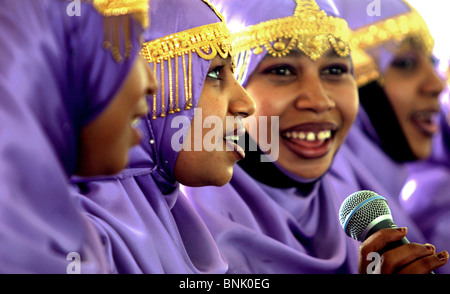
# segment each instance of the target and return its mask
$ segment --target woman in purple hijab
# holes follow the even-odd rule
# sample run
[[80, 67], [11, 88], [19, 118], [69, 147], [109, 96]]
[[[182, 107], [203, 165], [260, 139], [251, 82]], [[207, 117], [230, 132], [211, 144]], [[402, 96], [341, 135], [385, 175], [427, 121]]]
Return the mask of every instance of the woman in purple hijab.
[[[240, 119], [254, 113], [254, 103], [233, 76], [232, 51], [230, 33], [222, 17], [208, 1], [198, 0], [151, 0], [151, 29], [145, 32], [145, 43], [142, 53], [152, 65], [154, 73], [160, 78], [160, 90], [150, 98], [150, 114], [138, 125], [144, 138], [140, 145], [132, 150], [129, 167], [116, 176], [78, 182], [81, 193], [77, 196], [86, 212], [95, 222], [107, 249], [111, 270], [120, 273], [153, 273], [160, 274], [225, 273], [227, 266], [208, 229], [186, 198], [179, 190], [179, 182], [189, 185], [222, 185], [230, 180], [234, 165], [243, 155], [236, 147], [233, 139], [243, 126]], [[225, 124], [226, 116], [236, 118], [236, 124]], [[209, 141], [219, 147], [207, 151]], [[227, 146], [233, 147], [230, 151], [222, 150]]]
[[[137, 57], [141, 46], [139, 37], [148, 22], [148, 1], [136, 1], [134, 6], [124, 14], [122, 9], [128, 7], [121, 1], [115, 1], [111, 7], [107, 6], [109, 2], [80, 3], [78, 17], [69, 17], [67, 2], [51, 0], [33, 1], [5, 0], [0, 15], [0, 37], [2, 41], [0, 61], [0, 273], [107, 273], [107, 261], [99, 236], [87, 217], [82, 214], [70, 195], [69, 177], [73, 175], [92, 175], [116, 172], [124, 167], [130, 146], [137, 144], [141, 135], [131, 125], [133, 120], [143, 115], [148, 109], [145, 98], [146, 94], [155, 90], [154, 79], [144, 60]], [[98, 140], [108, 145], [110, 149], [99, 149]], [[112, 17], [106, 17], [110, 12], [121, 12]], [[104, 45], [109, 45], [109, 50], [104, 49]]]
[[387, 198], [394, 218], [398, 226], [408, 227], [408, 239], [413, 242], [433, 241], [426, 240], [420, 230], [400, 205], [398, 198], [408, 174], [407, 163], [426, 158], [430, 155], [433, 137], [438, 127], [435, 120], [439, 112], [439, 95], [443, 89], [443, 83], [436, 71], [432, 58], [433, 40], [424, 21], [418, 13], [403, 0], [383, 0], [370, 5], [364, 0], [351, 2], [335, 0], [336, 6], [347, 21], [354, 34], [353, 43], [353, 56], [360, 97], [360, 107], [357, 119], [340, 151], [337, 155], [330, 172], [342, 198], [359, 190], [371, 190]]
[[[337, 14], [329, 1], [318, 1], [319, 6], [313, 1], [235, 1], [214, 1], [224, 14], [231, 28], [236, 28], [237, 74], [241, 82], [257, 103], [255, 118], [268, 117], [267, 125], [259, 121], [258, 129], [272, 130], [267, 137], [267, 142], [279, 142], [279, 153], [274, 143], [271, 152], [267, 152], [276, 162], [262, 162], [261, 136], [258, 150], [252, 152], [247, 145], [246, 157], [235, 168], [231, 182], [223, 187], [183, 188], [213, 234], [218, 245], [229, 265], [228, 273], [357, 273], [357, 244], [345, 236], [338, 222], [338, 205], [332, 185], [327, 176], [323, 175], [356, 115], [357, 104], [356, 87], [350, 71], [351, 65], [348, 48], [348, 28], [344, 20], [333, 17]], [[329, 87], [335, 81], [334, 90], [339, 90], [342, 102], [339, 107], [329, 105], [328, 91], [319, 85], [318, 75], [322, 75]], [[306, 138], [300, 139], [300, 133], [312, 136], [328, 136], [333, 133], [333, 143], [328, 137], [306, 142]], [[279, 117], [279, 136], [272, 129], [274, 117]], [[312, 99], [318, 92], [315, 86], [328, 94], [319, 94], [320, 99]], [[254, 143], [253, 138], [247, 134], [245, 142]], [[304, 78], [299, 78], [302, 71], [308, 73]], [[311, 27], [311, 34], [301, 33]], [[347, 105], [347, 111], [341, 112], [343, 105]], [[313, 163], [312, 157], [322, 157]], [[320, 40], [326, 34], [325, 42]], [[245, 40], [255, 40], [247, 44]], [[333, 108], [333, 115], [328, 109]], [[332, 41], [327, 38], [330, 33]]]
[[[440, 117], [441, 132], [436, 137], [433, 143], [433, 151], [431, 157], [424, 161], [413, 163], [408, 167], [409, 175], [405, 185], [402, 190], [400, 198], [401, 203], [405, 209], [417, 223], [419, 227], [424, 233], [428, 240], [435, 245], [447, 250], [450, 250], [450, 233], [449, 229], [450, 221], [450, 114], [450, 109], [448, 104], [442, 103], [443, 107], [443, 111]], [[450, 274], [450, 267], [444, 267], [437, 272]], [[443, 98], [449, 94], [447, 90]]]
[[[339, 199], [327, 171], [356, 116], [358, 104], [356, 83], [353, 76], [349, 48], [349, 31], [346, 22], [340, 19], [332, 1], [287, 0], [283, 1], [250, 1], [216, 0], [218, 6], [224, 14], [230, 26], [237, 29], [235, 43], [238, 63], [237, 74], [242, 83], [258, 104], [255, 114], [258, 130], [253, 132], [254, 125], [250, 124], [248, 130], [247, 157], [237, 164], [231, 183], [220, 188], [210, 187], [198, 188], [182, 187], [212, 232], [221, 251], [229, 264], [228, 273], [358, 273], [358, 244], [344, 234], [338, 221]], [[367, 248], [381, 249], [380, 244], [373, 240], [365, 242]], [[429, 254], [424, 245], [416, 245], [421, 257]], [[404, 237], [403, 233], [393, 230], [387, 233], [393, 238]], [[258, 150], [251, 153], [251, 146], [258, 137]], [[262, 130], [273, 130], [265, 138]], [[271, 142], [272, 148], [266, 148], [266, 142]], [[396, 259], [394, 267], [402, 265]]]

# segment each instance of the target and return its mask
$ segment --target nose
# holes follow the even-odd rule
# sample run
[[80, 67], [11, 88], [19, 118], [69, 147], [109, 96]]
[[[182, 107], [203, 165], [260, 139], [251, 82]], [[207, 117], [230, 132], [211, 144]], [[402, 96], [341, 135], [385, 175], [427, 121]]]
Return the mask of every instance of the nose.
[[296, 96], [295, 102], [295, 107], [299, 110], [307, 110], [312, 111], [316, 113], [320, 113], [328, 111], [332, 109], [336, 106], [335, 102], [328, 94], [323, 85], [320, 75], [312, 73], [304, 75], [298, 85], [298, 92]]
[[431, 61], [426, 63], [423, 73], [424, 78], [421, 85], [420, 89], [421, 93], [427, 97], [436, 98], [441, 94], [445, 87], [445, 83], [443, 79], [439, 75], [435, 66]]
[[256, 105], [253, 99], [247, 92], [239, 83], [235, 78], [232, 85], [233, 89], [233, 95], [229, 107], [229, 111], [234, 115], [238, 116], [247, 117], [253, 115], [256, 109]]

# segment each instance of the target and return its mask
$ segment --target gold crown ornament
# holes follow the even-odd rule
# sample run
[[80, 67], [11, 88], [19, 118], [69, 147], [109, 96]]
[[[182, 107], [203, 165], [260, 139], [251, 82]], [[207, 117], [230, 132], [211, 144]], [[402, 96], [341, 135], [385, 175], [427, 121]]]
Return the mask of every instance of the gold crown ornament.
[[149, 0], [92, 0], [92, 4], [97, 11], [104, 16], [104, 29], [105, 33], [104, 44], [105, 49], [111, 50], [114, 58], [117, 62], [121, 62], [124, 58], [126, 59], [130, 57], [132, 46], [130, 34], [130, 16], [141, 25], [143, 29], [147, 28], [149, 24]]
[[317, 3], [313, 0], [296, 0], [296, 8], [293, 15], [281, 18], [274, 19], [256, 24], [248, 27], [232, 35], [234, 39], [233, 46], [236, 53], [238, 81], [242, 79], [244, 73], [251, 54], [260, 54], [264, 52], [264, 48], [272, 56], [279, 57], [288, 55], [294, 48], [298, 48], [307, 56], [314, 61], [318, 59], [327, 51], [331, 48], [341, 57], [346, 57], [350, 55], [350, 48], [349, 44], [351, 32], [346, 21], [343, 19], [327, 15], [325, 11], [321, 10]]
[[428, 55], [432, 54], [434, 46], [434, 40], [425, 22], [418, 12], [405, 1], [404, 2], [410, 7], [410, 11], [360, 28], [354, 31], [352, 36], [351, 45], [355, 70], [355, 78], [358, 86], [362, 86], [381, 77], [376, 61], [369, 55], [365, 51], [394, 42], [396, 48], [398, 49], [402, 46], [408, 46], [412, 45], [417, 48], [418, 47]]
[[[157, 94], [153, 94], [153, 103], [152, 118], [155, 119], [159, 116], [164, 117], [168, 114], [172, 114], [181, 111], [180, 106], [180, 94], [184, 96], [184, 109], [189, 110], [192, 106], [192, 54], [196, 54], [200, 57], [206, 60], [211, 60], [219, 54], [223, 59], [232, 56], [232, 44], [231, 35], [225, 23], [223, 16], [206, 0], [201, 0], [205, 3], [214, 11], [221, 21], [219, 22], [193, 28], [179, 32], [144, 43], [141, 53], [149, 63], [153, 64], [153, 70], [156, 77], [158, 68], [160, 72], [160, 86], [161, 90], [160, 113], [157, 113]], [[165, 100], [166, 98], [165, 87], [166, 73], [169, 86], [168, 90], [169, 102], [169, 109], [166, 109]], [[179, 79], [179, 73], [182, 69], [183, 78], [181, 82]]]

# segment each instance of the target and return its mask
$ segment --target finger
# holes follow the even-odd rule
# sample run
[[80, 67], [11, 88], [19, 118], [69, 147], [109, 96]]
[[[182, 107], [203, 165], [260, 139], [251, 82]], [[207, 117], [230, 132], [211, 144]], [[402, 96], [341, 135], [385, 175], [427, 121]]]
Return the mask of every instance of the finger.
[[[410, 244], [403, 245], [388, 251], [384, 253], [381, 257], [381, 273], [394, 273], [399, 271], [410, 264], [415, 262], [428, 256], [435, 254], [435, 249], [433, 245], [429, 244], [424, 245], [415, 243], [408, 243]], [[417, 269], [421, 264], [419, 261], [414, 269]], [[427, 271], [428, 267], [423, 270]]]
[[443, 251], [443, 252], [422, 258], [408, 265], [398, 272], [400, 274], [428, 274], [432, 271], [437, 269], [441, 267], [447, 263], [449, 258], [449, 255], [447, 251]]
[[387, 229], [383, 229], [378, 231], [373, 234], [366, 240], [361, 244], [360, 249], [360, 253], [362, 257], [364, 257], [371, 252], [378, 252], [384, 248], [385, 248], [387, 244], [393, 242], [398, 241], [405, 237], [407, 233], [407, 228], [391, 228]]
[[406, 228], [397, 228], [395, 229], [383, 229], [378, 231], [372, 235], [360, 245], [359, 252], [359, 258], [358, 269], [359, 273], [367, 273], [367, 270], [370, 264], [373, 264], [373, 256], [370, 258], [369, 254], [375, 253], [386, 247], [387, 243], [398, 241], [405, 237], [407, 230]]

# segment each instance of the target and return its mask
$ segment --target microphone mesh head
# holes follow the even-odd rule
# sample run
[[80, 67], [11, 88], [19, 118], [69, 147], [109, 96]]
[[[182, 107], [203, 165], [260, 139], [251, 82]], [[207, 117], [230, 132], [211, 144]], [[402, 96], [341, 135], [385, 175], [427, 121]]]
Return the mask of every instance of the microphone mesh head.
[[386, 215], [391, 216], [391, 212], [385, 198], [372, 191], [359, 191], [352, 194], [345, 199], [340, 208], [339, 216], [340, 222], [346, 234], [356, 240], [363, 241], [361, 237], [366, 228], [372, 221], [381, 216]]

